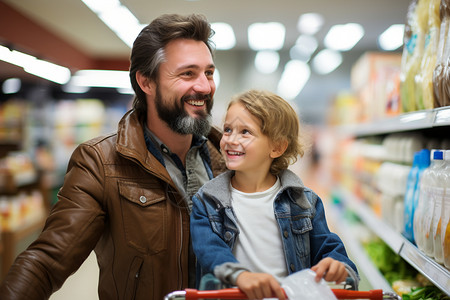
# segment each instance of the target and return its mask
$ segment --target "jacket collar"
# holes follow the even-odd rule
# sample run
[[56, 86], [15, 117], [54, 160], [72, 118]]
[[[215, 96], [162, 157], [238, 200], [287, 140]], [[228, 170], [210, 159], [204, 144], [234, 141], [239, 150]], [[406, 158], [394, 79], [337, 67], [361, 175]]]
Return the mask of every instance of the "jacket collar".
[[[301, 208], [307, 209], [311, 207], [311, 205], [304, 192], [305, 186], [299, 177], [291, 171], [287, 169], [282, 171], [279, 175], [280, 179], [281, 189], [279, 193], [280, 194], [285, 191], [291, 201], [297, 203]], [[205, 195], [214, 199], [224, 206], [227, 207], [231, 206], [231, 187], [230, 182], [234, 172], [229, 170], [206, 183], [201, 189]]]

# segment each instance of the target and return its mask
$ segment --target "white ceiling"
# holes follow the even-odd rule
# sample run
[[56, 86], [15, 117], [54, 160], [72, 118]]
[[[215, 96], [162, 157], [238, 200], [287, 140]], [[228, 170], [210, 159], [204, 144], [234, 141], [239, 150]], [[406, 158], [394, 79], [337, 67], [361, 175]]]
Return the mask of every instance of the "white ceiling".
[[[248, 48], [246, 39], [247, 27], [254, 22], [279, 21], [287, 27], [285, 48], [291, 48], [299, 34], [296, 28], [297, 19], [302, 13], [315, 12], [322, 14], [325, 19], [325, 24], [317, 36], [320, 42], [328, 30], [333, 24], [342, 24], [350, 22], [360, 23], [365, 28], [366, 34], [354, 50], [377, 50], [376, 37], [390, 25], [396, 23], [404, 23], [409, 0], [276, 0], [229, 0], [225, 1], [215, 0], [199, 0], [195, 1], [177, 0], [120, 0], [138, 19], [142, 24], [146, 24], [159, 15], [165, 13], [203, 13], [210, 22], [225, 22], [231, 24], [235, 31], [237, 38], [237, 49]], [[2, 0], [7, 3], [71, 43], [76, 47], [90, 55], [97, 57], [129, 57], [129, 48], [110, 30], [79, 0]]]
[[[407, 10], [411, 0], [225, 0], [199, 0], [195, 1], [177, 0], [120, 0], [143, 24], [149, 23], [156, 17], [164, 13], [200, 13], [205, 15], [210, 22], [227, 22], [233, 27], [237, 40], [237, 47], [228, 51], [235, 56], [229, 56], [224, 53], [226, 57], [233, 57], [251, 61], [252, 53], [241, 51], [249, 50], [247, 42], [247, 27], [254, 22], [278, 21], [286, 26], [285, 54], [294, 44], [299, 34], [296, 27], [299, 16], [304, 13], [313, 12], [322, 14], [325, 20], [323, 27], [316, 35], [319, 42], [319, 50], [323, 47], [322, 40], [332, 25], [354, 22], [361, 24], [365, 30], [365, 35], [351, 51], [344, 53], [344, 64], [330, 75], [325, 77], [313, 74], [301, 94], [299, 102], [305, 115], [313, 122], [323, 119], [331, 98], [338, 92], [349, 87], [349, 77], [352, 64], [366, 51], [379, 51], [377, 44], [377, 37], [392, 24], [405, 23]], [[92, 12], [84, 4], [81, 0], [1, 0], [49, 30], [92, 58], [107, 59], [128, 60], [130, 49]], [[0, 78], [6, 72], [21, 72], [21, 70], [0, 62]], [[231, 80], [238, 81], [228, 85], [239, 89], [244, 88], [242, 76], [238, 77], [235, 72]], [[219, 98], [228, 99], [232, 90], [225, 91], [221, 87]], [[240, 62], [226, 62], [229, 66], [244, 67]], [[246, 74], [246, 70], [237, 70], [238, 74]], [[275, 80], [265, 78], [272, 84]], [[253, 86], [256, 81], [249, 80]], [[22, 70], [22, 76], [28, 76]]]

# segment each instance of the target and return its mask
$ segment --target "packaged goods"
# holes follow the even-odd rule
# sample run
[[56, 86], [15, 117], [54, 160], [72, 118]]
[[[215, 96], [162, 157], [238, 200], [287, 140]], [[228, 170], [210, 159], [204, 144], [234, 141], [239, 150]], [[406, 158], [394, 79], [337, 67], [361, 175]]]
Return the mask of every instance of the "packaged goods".
[[424, 71], [424, 63], [429, 59], [425, 55], [425, 49], [431, 46], [431, 44], [428, 20], [429, 20], [429, 13], [432, 0], [420, 0], [416, 8], [417, 22], [417, 27], [416, 31], [417, 35], [417, 44], [412, 59], [412, 64], [410, 70], [409, 69], [410, 74], [407, 73], [407, 78], [414, 77], [413, 88], [411, 91], [413, 91], [414, 103], [414, 107], [410, 110], [420, 110], [424, 108], [423, 101], [423, 89]]
[[411, 66], [411, 62], [414, 52], [416, 46], [417, 34], [415, 31], [416, 25], [415, 11], [417, 6], [418, 0], [413, 0], [410, 4], [407, 11], [405, 24], [404, 37], [404, 45], [402, 55], [401, 67], [400, 74], [400, 88], [402, 108], [403, 112], [407, 112], [411, 106], [410, 101], [413, 101], [413, 98], [408, 98], [411, 93], [409, 90], [410, 88], [409, 82], [410, 84], [411, 79], [407, 80], [407, 75]]
[[441, 0], [439, 11], [440, 11], [440, 15], [441, 23], [440, 28], [438, 48], [437, 49], [436, 64], [435, 68], [433, 72], [433, 80], [434, 94], [435, 98], [434, 107], [438, 107], [445, 106], [445, 103], [449, 103], [447, 99], [449, 98], [445, 84], [445, 75], [447, 72], [447, 60], [449, 56], [449, 46], [447, 42], [449, 30], [450, 20], [450, 0]]
[[430, 109], [434, 108], [435, 99], [434, 98], [433, 74], [436, 64], [437, 49], [439, 41], [440, 17], [440, 4], [441, 0], [431, 0], [430, 2], [428, 16], [428, 32], [426, 37], [425, 48], [419, 73], [416, 77], [416, 82], [418, 86], [416, 93], [416, 103], [418, 109]]

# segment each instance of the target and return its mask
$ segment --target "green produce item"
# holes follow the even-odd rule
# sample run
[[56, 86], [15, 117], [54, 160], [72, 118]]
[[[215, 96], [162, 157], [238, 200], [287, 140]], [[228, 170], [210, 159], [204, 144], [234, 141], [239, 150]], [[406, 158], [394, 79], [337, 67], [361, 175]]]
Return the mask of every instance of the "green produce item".
[[410, 265], [402, 259], [399, 255], [392, 251], [390, 247], [380, 239], [374, 239], [374, 240], [367, 242], [364, 247], [369, 256], [375, 265], [380, 271], [386, 279], [391, 285], [397, 280], [406, 279], [414, 279], [418, 272]]
[[423, 287], [419, 287], [414, 289], [409, 293], [403, 294], [402, 297], [403, 300], [449, 300], [450, 298], [449, 296], [448, 296], [437, 288], [438, 287], [432, 286], [427, 286]]

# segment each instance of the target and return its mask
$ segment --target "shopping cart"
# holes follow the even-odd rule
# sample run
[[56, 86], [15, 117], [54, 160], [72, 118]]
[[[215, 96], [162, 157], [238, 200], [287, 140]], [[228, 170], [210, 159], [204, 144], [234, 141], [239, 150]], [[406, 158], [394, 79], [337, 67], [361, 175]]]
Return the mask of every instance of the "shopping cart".
[[[295, 299], [299, 299], [298, 295], [302, 295], [303, 299], [330, 299], [334, 298], [333, 293], [336, 299], [358, 299], [381, 300], [403, 300], [400, 296], [391, 292], [385, 292], [381, 289], [377, 289], [366, 291], [357, 291], [354, 282], [349, 278], [342, 284], [331, 286], [324, 282], [316, 283], [314, 279], [315, 274], [310, 271], [305, 270], [289, 276], [283, 280], [284, 291], [287, 298]], [[194, 289], [186, 289], [182, 291], [175, 291], [166, 295], [164, 300], [184, 300], [213, 299], [247, 299], [247, 296], [239, 288], [227, 288], [216, 278], [209, 273], [201, 279], [200, 286], [200, 290]]]
[[[247, 299], [246, 295], [237, 288], [225, 288], [227, 289], [213, 290], [206, 290], [186, 289], [182, 291], [175, 291], [165, 296], [165, 300], [179, 300], [216, 299]], [[382, 300], [401, 300], [402, 298], [396, 294], [391, 292], [384, 292], [380, 289], [365, 291], [361, 291], [341, 289], [331, 289], [337, 299], [359, 299]]]

